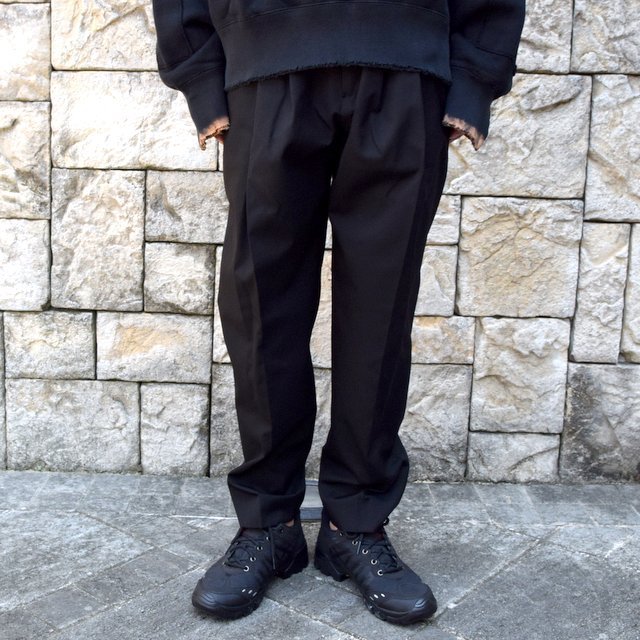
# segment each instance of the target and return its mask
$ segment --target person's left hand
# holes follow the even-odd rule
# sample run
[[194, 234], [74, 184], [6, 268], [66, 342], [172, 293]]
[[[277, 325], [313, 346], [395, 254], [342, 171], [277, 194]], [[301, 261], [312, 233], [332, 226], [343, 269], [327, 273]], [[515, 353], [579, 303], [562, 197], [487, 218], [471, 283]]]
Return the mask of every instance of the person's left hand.
[[230, 126], [229, 118], [227, 116], [223, 116], [214, 120], [211, 124], [201, 131], [198, 132], [198, 139], [199, 145], [202, 150], [206, 150], [206, 140], [212, 137], [219, 141], [222, 144], [224, 144], [224, 140], [227, 132]]

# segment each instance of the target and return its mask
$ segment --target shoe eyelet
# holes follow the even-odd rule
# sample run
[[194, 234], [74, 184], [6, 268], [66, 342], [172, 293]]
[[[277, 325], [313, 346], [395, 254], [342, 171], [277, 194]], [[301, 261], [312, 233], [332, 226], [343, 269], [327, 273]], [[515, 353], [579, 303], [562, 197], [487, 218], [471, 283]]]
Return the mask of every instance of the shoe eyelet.
[[373, 559], [370, 561], [372, 565], [376, 565], [378, 562], [378, 560], [377, 559]]
[[363, 549], [361, 553], [364, 555], [367, 555], [369, 552], [369, 550], [367, 549]]
[[248, 565], [245, 565], [244, 569], [242, 569], [246, 572], [248, 572], [250, 569]]
[[260, 545], [259, 545], [255, 548], [259, 551], [260, 551], [264, 548]]
[[265, 537], [266, 542], [267, 541], [269, 541], [269, 537], [267, 534]]
[[377, 573], [378, 576], [382, 576], [383, 574], [382, 570], [378, 570]]
[[357, 545], [357, 540], [353, 539], [355, 540], [352, 540], [352, 545]]
[[253, 562], [255, 562], [256, 558], [254, 557], [250, 557], [250, 561]]

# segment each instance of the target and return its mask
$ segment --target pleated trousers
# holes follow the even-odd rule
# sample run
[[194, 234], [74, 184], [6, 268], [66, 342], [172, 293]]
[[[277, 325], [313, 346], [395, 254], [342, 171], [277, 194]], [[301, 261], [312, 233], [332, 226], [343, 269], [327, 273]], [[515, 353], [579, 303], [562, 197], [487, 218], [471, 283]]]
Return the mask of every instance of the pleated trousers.
[[447, 88], [441, 80], [421, 72], [355, 65], [300, 70], [252, 82], [227, 91], [231, 125], [224, 144], [224, 184], [230, 206], [221, 264], [218, 301], [221, 323], [234, 374], [236, 407], [244, 462], [228, 473], [228, 485], [241, 527], [265, 527], [289, 520], [297, 513], [305, 493], [305, 463], [312, 443], [317, 407], [309, 341], [319, 305], [321, 268], [328, 220], [332, 229], [331, 425], [320, 457], [319, 496], [333, 521], [346, 531], [374, 531], [399, 503], [408, 479], [409, 459], [398, 433], [406, 407], [411, 361], [411, 329], [419, 287], [421, 263], [427, 236], [442, 192], [447, 168], [448, 130], [441, 125]]

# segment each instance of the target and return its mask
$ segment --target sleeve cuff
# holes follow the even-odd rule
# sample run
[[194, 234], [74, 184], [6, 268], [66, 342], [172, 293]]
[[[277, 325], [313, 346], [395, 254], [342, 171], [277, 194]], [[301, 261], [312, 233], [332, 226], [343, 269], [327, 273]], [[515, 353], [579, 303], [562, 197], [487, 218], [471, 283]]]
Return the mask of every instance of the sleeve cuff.
[[220, 68], [198, 75], [183, 87], [182, 91], [186, 98], [192, 119], [198, 131], [201, 132], [215, 121], [228, 116], [228, 108], [226, 94], [224, 87], [224, 68]]

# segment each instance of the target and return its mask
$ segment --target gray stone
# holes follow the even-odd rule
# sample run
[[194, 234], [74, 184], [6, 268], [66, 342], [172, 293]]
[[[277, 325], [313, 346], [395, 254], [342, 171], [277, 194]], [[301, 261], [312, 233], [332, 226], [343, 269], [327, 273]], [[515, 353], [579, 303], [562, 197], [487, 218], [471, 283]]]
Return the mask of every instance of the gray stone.
[[452, 316], [454, 311], [456, 267], [458, 248], [454, 246], [431, 246], [427, 245], [424, 251], [420, 276], [420, 285], [415, 313], [416, 315], [443, 316]]
[[558, 435], [527, 434], [521, 433], [514, 434], [471, 432], [469, 436], [467, 477], [472, 480], [499, 482], [521, 482], [538, 481], [553, 482], [558, 480], [558, 452], [560, 440]]
[[149, 171], [147, 175], [147, 187], [145, 232], [147, 240], [157, 241], [223, 244], [227, 218], [228, 204], [225, 193], [222, 173], [210, 171], [189, 172], [177, 171], [165, 172]]
[[635, 0], [610, 0], [603, 2], [596, 0], [576, 0], [575, 4], [572, 52], [572, 70], [583, 72], [607, 72], [640, 73], [640, 44], [636, 36], [640, 30], [640, 17]]
[[207, 152], [202, 152], [198, 146], [196, 129], [189, 115], [185, 99], [180, 93], [165, 86], [156, 72], [109, 72], [80, 71], [76, 72], [53, 72], [51, 79], [52, 117], [52, 147], [55, 166], [71, 168], [140, 169], [216, 169], [215, 145], [210, 144]]
[[181, 313], [206, 314], [213, 314], [214, 270], [215, 248], [209, 245], [204, 246], [154, 242], [145, 244], [145, 272], [144, 283], [145, 311], [161, 311]]
[[[43, 638], [51, 634], [55, 630], [52, 626], [37, 618], [35, 618], [32, 612], [26, 610], [21, 606], [5, 613], [0, 613], [0, 625], [8, 640], [29, 640], [32, 638]], [[7, 0], [0, 0], [1, 3]]]
[[331, 424], [331, 371], [327, 369], [316, 369], [314, 370], [315, 376], [317, 411], [314, 433], [311, 450], [307, 460], [305, 478], [318, 478], [321, 454], [321, 450], [326, 441]]
[[220, 271], [223, 249], [221, 246], [217, 246], [215, 258], [215, 283], [214, 296], [215, 308], [213, 324], [213, 334], [212, 361], [218, 363], [229, 363], [230, 359], [224, 338], [219, 310], [217, 302], [219, 293]]
[[2, 42], [2, 56], [0, 56], [0, 100], [47, 100], [49, 96], [50, 48], [49, 39], [50, 35], [49, 14], [49, 5], [37, 5], [13, 4], [0, 8], [0, 42]]
[[640, 480], [640, 431], [637, 427], [640, 416], [640, 367], [626, 364], [615, 365], [581, 364], [569, 363], [569, 372], [567, 396], [567, 407], [560, 460], [561, 478], [565, 480]]
[[621, 351], [625, 359], [630, 362], [640, 363], [640, 225], [632, 225], [629, 255], [628, 277], [625, 291], [624, 306], [625, 310], [622, 330]]
[[626, 224], [596, 223], [587, 222], [583, 226], [583, 235], [580, 254], [580, 273], [571, 347], [571, 356], [573, 361], [581, 361], [617, 363], [620, 349], [620, 342], [623, 319], [623, 304], [626, 279], [630, 226]]
[[[0, 470], [6, 469], [6, 438], [5, 415], [5, 349], [3, 313], [0, 313]], [[2, 495], [1, 490], [0, 495]]]
[[443, 195], [441, 198], [438, 209], [428, 234], [427, 244], [456, 244], [459, 239], [459, 228], [461, 204], [461, 196]]
[[447, 193], [462, 193], [470, 195], [487, 195], [565, 198], [582, 198], [584, 190], [589, 130], [588, 129], [591, 89], [591, 77], [581, 76], [520, 74], [515, 76], [512, 92], [493, 104], [491, 128], [486, 142], [477, 153], [468, 141], [461, 139], [450, 144], [449, 167], [446, 189]]
[[50, 218], [50, 132], [49, 123], [50, 107], [49, 103], [0, 102], [0, 218]]
[[0, 309], [11, 310], [39, 310], [45, 307], [49, 300], [49, 223], [45, 220], [22, 220], [0, 219]]
[[579, 246], [582, 230], [582, 203], [577, 201], [557, 201], [502, 198], [467, 198], [463, 203], [457, 286], [456, 314], [465, 315], [547, 316], [566, 317], [573, 316], [578, 273]]
[[97, 374], [99, 379], [112, 379], [160, 382], [210, 383], [210, 372], [212, 335], [211, 318], [203, 316], [188, 316], [175, 314], [145, 313], [140, 314], [99, 312], [97, 318]]
[[406, 413], [399, 433], [412, 461], [410, 476], [411, 480], [460, 480], [464, 478], [471, 383], [471, 367], [463, 365], [414, 365], [411, 373]]
[[212, 368], [211, 397], [210, 442], [210, 475], [214, 477], [228, 473], [232, 467], [238, 466], [243, 460], [239, 435], [235, 401], [235, 392], [232, 366], [225, 364], [214, 364]]
[[52, 304], [57, 307], [104, 309], [133, 311], [142, 309], [144, 198], [144, 174], [140, 172], [106, 171], [69, 171], [55, 169], [53, 174], [52, 241]]
[[104, 609], [106, 605], [97, 599], [91, 596], [74, 586], [67, 586], [35, 600], [27, 604], [24, 609], [29, 612], [35, 617], [37, 616], [43, 619], [48, 623], [59, 629], [67, 627]]
[[164, 473], [186, 475], [206, 475], [208, 468], [208, 434], [209, 390], [208, 386], [177, 384], [141, 384], [141, 460], [143, 473]]
[[570, 328], [569, 321], [549, 318], [514, 319], [479, 318], [473, 375], [470, 429], [478, 431], [560, 433], [563, 428], [565, 389]]
[[640, 77], [617, 75], [605, 75], [594, 78], [589, 158], [585, 200], [585, 218], [612, 221], [640, 222], [640, 169], [637, 150], [640, 143], [640, 135], [635, 123], [640, 115]]
[[139, 437], [138, 432], [139, 410], [137, 385], [122, 382], [9, 379], [6, 381], [7, 463], [9, 468], [47, 470], [136, 471], [138, 464]]
[[321, 276], [321, 292], [318, 310], [310, 342], [311, 355], [314, 366], [319, 367], [327, 368], [331, 367], [331, 323], [332, 307], [331, 280], [332, 256], [331, 251], [325, 251], [322, 267]]
[[412, 330], [412, 362], [426, 364], [472, 364], [474, 356], [474, 345], [475, 319], [471, 317], [453, 316], [449, 317], [435, 316], [420, 316], [414, 318]]
[[91, 313], [50, 310], [39, 313], [13, 312], [5, 312], [6, 376], [12, 378], [62, 378], [73, 379], [94, 377], [95, 369], [93, 317]]

